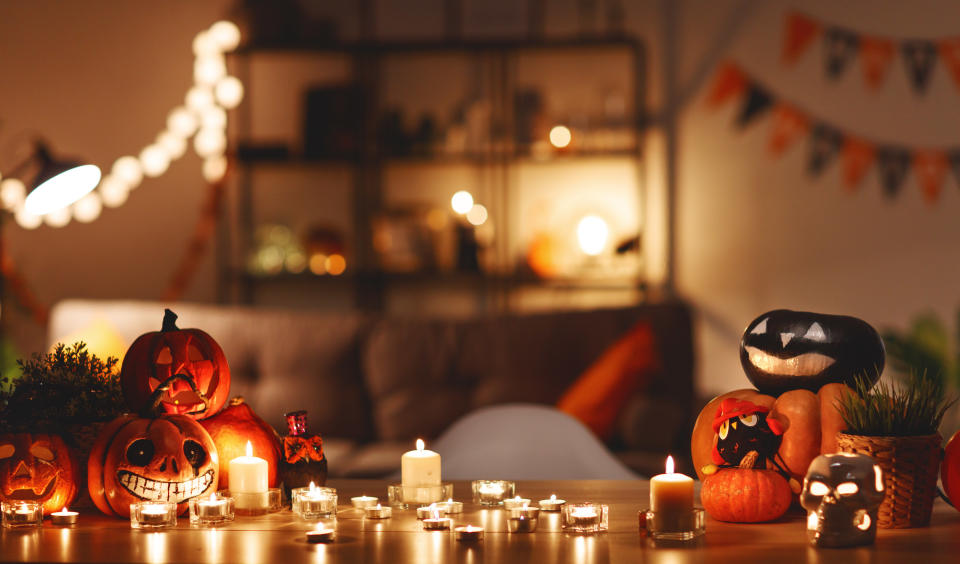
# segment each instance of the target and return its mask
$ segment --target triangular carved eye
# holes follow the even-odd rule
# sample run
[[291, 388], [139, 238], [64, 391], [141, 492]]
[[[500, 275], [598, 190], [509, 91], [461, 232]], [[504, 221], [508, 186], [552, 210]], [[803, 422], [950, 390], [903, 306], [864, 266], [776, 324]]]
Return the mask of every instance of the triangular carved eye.
[[807, 331], [804, 336], [805, 339], [821, 342], [826, 341], [826, 336], [824, 331], [822, 327], [816, 322], [814, 322]]
[[157, 355], [156, 359], [156, 363], [166, 365], [172, 364], [172, 355], [169, 347], [163, 347]]
[[755, 326], [753, 330], [750, 331], [750, 334], [759, 335], [765, 334], [767, 331], [767, 323], [769, 318], [764, 318], [759, 324]]

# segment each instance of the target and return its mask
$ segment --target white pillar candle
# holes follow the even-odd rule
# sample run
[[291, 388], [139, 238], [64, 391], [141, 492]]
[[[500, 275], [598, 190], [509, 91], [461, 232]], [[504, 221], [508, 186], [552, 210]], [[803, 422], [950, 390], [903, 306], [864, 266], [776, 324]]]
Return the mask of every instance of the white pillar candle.
[[662, 529], [679, 530], [689, 524], [693, 508], [694, 490], [694, 481], [686, 475], [674, 472], [674, 462], [672, 456], [668, 456], [666, 464], [666, 473], [654, 476], [650, 483], [650, 506], [655, 515], [654, 519], [660, 524]]
[[[236, 508], [249, 509], [261, 506], [265, 508], [267, 504], [268, 476], [268, 466], [266, 460], [252, 455], [252, 442], [248, 441], [246, 447], [246, 456], [240, 456], [229, 461], [229, 490], [235, 498]], [[263, 493], [262, 505], [260, 502], [260, 496], [245, 496], [236, 494], [254, 494]]]
[[426, 487], [439, 486], [441, 482], [441, 456], [436, 452], [424, 449], [424, 442], [421, 438], [416, 443], [416, 449], [404, 453], [401, 460], [402, 486], [407, 487]]

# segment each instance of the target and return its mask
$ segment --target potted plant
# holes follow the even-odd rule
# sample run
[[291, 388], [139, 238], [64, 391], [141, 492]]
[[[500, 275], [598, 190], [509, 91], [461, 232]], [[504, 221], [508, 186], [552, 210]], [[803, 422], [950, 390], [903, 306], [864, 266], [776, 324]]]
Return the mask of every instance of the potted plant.
[[847, 390], [840, 397], [838, 407], [847, 429], [837, 435], [839, 451], [870, 455], [882, 469], [885, 491], [885, 497], [879, 511], [878, 526], [884, 528], [900, 528], [924, 526], [929, 523], [934, 499], [941, 455], [941, 437], [937, 431], [945, 412], [954, 401], [944, 398], [942, 379], [928, 377], [923, 373], [911, 373], [900, 385], [892, 385], [880, 380], [871, 390], [868, 378], [857, 378], [855, 390]]

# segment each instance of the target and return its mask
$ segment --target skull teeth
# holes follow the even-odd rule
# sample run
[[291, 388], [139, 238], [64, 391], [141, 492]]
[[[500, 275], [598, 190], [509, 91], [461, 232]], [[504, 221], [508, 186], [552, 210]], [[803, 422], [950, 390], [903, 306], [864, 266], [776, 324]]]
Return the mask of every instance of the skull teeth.
[[117, 475], [117, 480], [126, 490], [136, 497], [147, 500], [181, 503], [189, 499], [204, 493], [213, 484], [213, 471], [209, 470], [205, 473], [193, 479], [181, 482], [167, 482], [150, 479], [125, 470], [118, 470]]

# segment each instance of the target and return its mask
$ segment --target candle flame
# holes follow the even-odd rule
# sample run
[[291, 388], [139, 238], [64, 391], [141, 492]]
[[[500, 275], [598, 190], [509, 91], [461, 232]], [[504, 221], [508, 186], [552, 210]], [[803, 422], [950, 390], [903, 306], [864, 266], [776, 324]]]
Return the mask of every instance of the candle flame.
[[551, 502], [555, 502], [556, 500], [557, 499], [555, 494], [551, 494], [550, 499]]
[[377, 510], [381, 510], [382, 508], [380, 503], [378, 502], [377, 506], [376, 507]]
[[252, 457], [253, 453], [252, 447], [252, 443], [249, 439], [246, 444], [246, 456], [248, 457]]
[[675, 464], [672, 455], [668, 455], [666, 462], [666, 473], [671, 474], [675, 473]]
[[447, 503], [452, 503], [453, 501], [452, 497], [450, 498], [449, 498]]
[[67, 513], [69, 511], [67, 506], [64, 506], [61, 510], [60, 512], [63, 513]]
[[309, 490], [311, 493], [317, 490], [314, 482], [312, 480], [309, 484]]
[[210, 502], [214, 502], [216, 501], [216, 497], [215, 493], [211, 493], [210, 496], [209, 500]]
[[440, 514], [439, 509], [438, 509], [434, 506], [432, 509], [431, 514], [433, 519], [438, 519], [440, 518]]
[[421, 439], [417, 439], [416, 444], [416, 448], [418, 452], [423, 452], [425, 447], [425, 442]]

